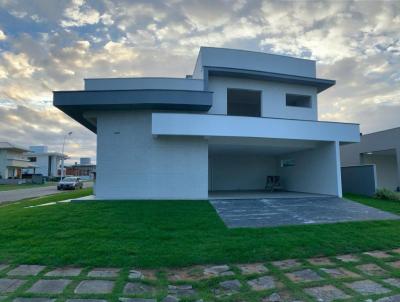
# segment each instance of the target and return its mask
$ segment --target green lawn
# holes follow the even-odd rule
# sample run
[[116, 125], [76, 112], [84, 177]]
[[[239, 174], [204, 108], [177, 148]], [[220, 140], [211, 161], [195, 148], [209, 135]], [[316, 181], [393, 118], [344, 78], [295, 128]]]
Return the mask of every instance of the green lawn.
[[[277, 259], [302, 258], [320, 255], [331, 255], [377, 249], [387, 249], [400, 247], [400, 221], [380, 221], [251, 229], [227, 229], [210, 204], [206, 201], [160, 201], [148, 202], [144, 201], [128, 202], [119, 201], [58, 204], [44, 207], [30, 208], [24, 207], [91, 194], [90, 188], [79, 191], [63, 193], [0, 207], [0, 261], [9, 261], [15, 263], [39, 263], [49, 265], [60, 265], [73, 264], [77, 265], [118, 266], [124, 267], [135, 266], [146, 268], [181, 266], [208, 263], [231, 263], [264, 261]], [[400, 203], [350, 196], [355, 200], [385, 210], [400, 214]]]
[[3, 191], [15, 190], [22, 189], [32, 188], [50, 186], [55, 186], [56, 184], [56, 182], [48, 182], [44, 184], [30, 184], [32, 183], [24, 184], [14, 184], [12, 185], [0, 184], [0, 192]]

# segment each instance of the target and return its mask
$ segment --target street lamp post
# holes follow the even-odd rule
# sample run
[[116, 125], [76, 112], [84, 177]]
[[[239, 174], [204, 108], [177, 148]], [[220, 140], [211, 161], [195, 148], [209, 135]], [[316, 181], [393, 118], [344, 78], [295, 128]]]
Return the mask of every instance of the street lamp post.
[[72, 135], [72, 132], [68, 132], [68, 133], [64, 135], [63, 143], [62, 148], [62, 155], [61, 172], [61, 180], [63, 180], [64, 176], [64, 150], [66, 138], [71, 135]]

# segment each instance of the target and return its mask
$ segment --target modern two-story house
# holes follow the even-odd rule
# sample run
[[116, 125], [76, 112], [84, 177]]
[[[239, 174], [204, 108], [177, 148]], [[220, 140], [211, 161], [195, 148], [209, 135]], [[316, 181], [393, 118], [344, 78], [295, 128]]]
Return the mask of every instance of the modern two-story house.
[[1, 183], [12, 183], [4, 180], [11, 179], [20, 179], [22, 176], [22, 169], [27, 168], [34, 170], [37, 166], [29, 161], [26, 155], [27, 149], [23, 147], [7, 142], [0, 142], [0, 177]]
[[359, 125], [355, 124], [318, 121], [318, 94], [334, 85], [335, 81], [317, 78], [315, 61], [270, 54], [230, 49], [201, 47], [193, 74], [182, 78], [130, 78], [86, 79], [84, 91], [54, 91], [54, 105], [89, 129], [97, 134], [97, 172], [96, 189], [97, 199], [207, 199], [209, 192], [222, 191], [248, 191], [265, 190], [267, 176], [279, 176], [282, 188], [287, 191], [302, 192], [342, 196], [339, 145], [359, 141]]

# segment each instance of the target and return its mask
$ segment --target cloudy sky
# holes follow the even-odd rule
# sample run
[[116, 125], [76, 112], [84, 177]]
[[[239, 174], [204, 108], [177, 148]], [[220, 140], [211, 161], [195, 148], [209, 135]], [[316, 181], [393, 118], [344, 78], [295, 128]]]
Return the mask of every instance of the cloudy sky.
[[108, 0], [0, 0], [0, 141], [9, 141], [26, 146], [44, 144], [53, 150], [60, 151], [64, 132], [74, 131], [65, 149], [74, 160], [82, 156], [95, 157], [95, 135], [56, 109], [52, 107], [52, 90], [83, 89], [83, 78], [98, 77], [165, 76], [181, 77], [192, 72], [199, 46], [220, 46], [282, 54], [317, 60], [317, 71], [319, 77], [337, 80], [337, 85], [319, 95], [319, 119], [360, 123], [364, 133], [400, 126], [400, 1], [308, 1], [206, 0], [197, 1], [175, 0], [114, 1]]

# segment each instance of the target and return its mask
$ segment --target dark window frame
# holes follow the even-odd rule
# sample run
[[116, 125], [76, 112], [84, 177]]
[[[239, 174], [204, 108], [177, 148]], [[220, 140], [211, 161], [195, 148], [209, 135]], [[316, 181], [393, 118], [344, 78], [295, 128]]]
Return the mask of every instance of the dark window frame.
[[[303, 108], [310, 109], [313, 107], [312, 100], [312, 96], [310, 95], [306, 95], [291, 93], [286, 93], [285, 98], [286, 107]], [[288, 96], [290, 98], [294, 98], [298, 97], [300, 99], [298, 100], [288, 100]], [[294, 104], [289, 104], [290, 102], [294, 102]]]
[[[262, 98], [263, 91], [261, 90], [256, 89], [236, 88], [227, 88], [226, 100], [227, 108], [227, 115], [230, 116], [234, 116], [255, 117], [262, 117], [262, 109], [263, 105]], [[230, 93], [235, 92], [241, 93], [240, 92], [244, 93], [257, 94], [257, 103], [253, 104], [248, 104], [249, 106], [253, 106], [258, 107], [253, 113], [251, 114], [242, 114], [235, 112], [233, 112], [239, 108], [234, 108], [233, 110], [229, 107], [232, 106], [232, 102], [230, 102]], [[256, 112], [257, 113], [253, 114], [255, 111]], [[236, 105], [238, 104], [237, 102]]]

